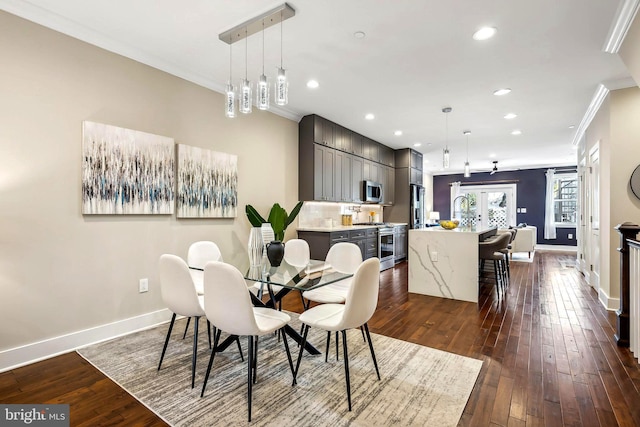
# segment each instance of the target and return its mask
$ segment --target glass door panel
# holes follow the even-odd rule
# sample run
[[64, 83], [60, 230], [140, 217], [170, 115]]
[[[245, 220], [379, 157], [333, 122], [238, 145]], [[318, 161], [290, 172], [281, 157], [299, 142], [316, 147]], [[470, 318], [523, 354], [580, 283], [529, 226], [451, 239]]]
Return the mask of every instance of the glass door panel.
[[461, 226], [474, 227], [478, 229], [484, 229], [493, 227], [506, 228], [511, 225], [516, 225], [515, 209], [516, 203], [515, 197], [516, 191], [516, 185], [514, 184], [494, 186], [487, 185], [479, 186], [460, 186], [457, 195], [452, 194], [452, 219], [458, 219]]

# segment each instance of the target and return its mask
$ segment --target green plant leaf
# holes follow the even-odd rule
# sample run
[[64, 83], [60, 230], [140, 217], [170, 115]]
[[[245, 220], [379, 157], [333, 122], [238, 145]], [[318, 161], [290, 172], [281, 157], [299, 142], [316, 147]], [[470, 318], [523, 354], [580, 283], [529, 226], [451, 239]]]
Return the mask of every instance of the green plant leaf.
[[284, 232], [286, 228], [285, 222], [287, 217], [286, 211], [276, 202], [271, 209], [269, 214], [268, 221], [271, 225], [274, 231], [275, 239], [282, 241], [284, 237]]
[[250, 205], [246, 205], [245, 209], [247, 217], [249, 221], [253, 227], [260, 227], [262, 223], [266, 223], [267, 222], [257, 211], [254, 207]]
[[291, 224], [298, 214], [303, 204], [303, 201], [299, 201], [288, 216], [287, 217], [285, 223], [285, 229]]

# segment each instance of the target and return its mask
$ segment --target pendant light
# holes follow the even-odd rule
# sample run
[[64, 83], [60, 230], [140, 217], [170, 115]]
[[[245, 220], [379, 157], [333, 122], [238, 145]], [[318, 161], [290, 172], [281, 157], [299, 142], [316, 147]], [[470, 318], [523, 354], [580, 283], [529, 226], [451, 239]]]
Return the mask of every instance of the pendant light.
[[229, 74], [229, 78], [228, 82], [226, 86], [225, 95], [225, 116], [229, 118], [233, 118], [236, 116], [235, 101], [235, 92], [234, 87], [232, 83], [232, 44], [230, 44]]
[[280, 66], [277, 70], [277, 76], [275, 84], [275, 103], [282, 106], [288, 104], [288, 82], [286, 76], [285, 70], [283, 67], [283, 48], [282, 13], [281, 14], [280, 24], [281, 34], [281, 61]]
[[450, 166], [450, 153], [448, 147], [448, 113], [452, 112], [452, 107], [446, 107], [441, 110], [445, 115], [445, 148], [443, 151], [443, 168], [447, 170]]
[[264, 43], [264, 20], [262, 23], [262, 74], [259, 78], [256, 93], [256, 102], [258, 109], [263, 110], [268, 110], [269, 106], [269, 88], [266, 76], [264, 72], [264, 50], [265, 52]]
[[252, 95], [251, 82], [247, 79], [248, 59], [248, 49], [246, 29], [245, 30], [245, 78], [241, 81], [240, 97], [239, 101], [240, 105], [239, 108], [240, 112], [244, 114], [248, 114], [252, 112]]
[[464, 166], [464, 177], [468, 179], [471, 175], [469, 162], [468, 157], [469, 149], [469, 136], [471, 132], [467, 130], [462, 133], [466, 136], [466, 153], [467, 151], [466, 160]]

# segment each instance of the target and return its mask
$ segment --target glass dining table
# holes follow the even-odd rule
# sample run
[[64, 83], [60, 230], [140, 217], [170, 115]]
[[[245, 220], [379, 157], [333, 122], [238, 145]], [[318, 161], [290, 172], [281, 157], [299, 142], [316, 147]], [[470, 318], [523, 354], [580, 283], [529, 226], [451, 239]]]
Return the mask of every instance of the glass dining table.
[[[318, 288], [351, 277], [353, 274], [338, 272], [325, 262], [318, 260], [311, 260], [307, 265], [292, 265], [283, 260], [280, 266], [274, 267], [268, 264], [249, 268], [244, 275], [249, 287], [256, 289], [257, 293], [249, 292], [255, 306], [277, 309], [282, 298], [292, 291], [302, 292]], [[283, 330], [300, 345], [303, 341], [300, 333], [287, 324]], [[230, 345], [235, 342], [235, 337], [229, 337], [218, 345], [217, 351], [222, 352]], [[320, 351], [307, 341], [304, 348], [311, 354], [320, 354]], [[265, 293], [270, 296], [265, 302], [262, 297]]]
[[[314, 289], [351, 277], [353, 275], [336, 271], [325, 261], [311, 259], [307, 265], [292, 265], [283, 260], [280, 266], [274, 267], [269, 265], [249, 268], [244, 278], [255, 283], [254, 287], [259, 289], [258, 295], [251, 294], [254, 305], [277, 309], [279, 303], [283, 297], [292, 291], [302, 292]], [[292, 326], [286, 325], [284, 331], [300, 345], [302, 342], [302, 336]], [[320, 354], [319, 350], [307, 342], [304, 348], [311, 354]], [[270, 298], [264, 303], [261, 297], [266, 290]]]

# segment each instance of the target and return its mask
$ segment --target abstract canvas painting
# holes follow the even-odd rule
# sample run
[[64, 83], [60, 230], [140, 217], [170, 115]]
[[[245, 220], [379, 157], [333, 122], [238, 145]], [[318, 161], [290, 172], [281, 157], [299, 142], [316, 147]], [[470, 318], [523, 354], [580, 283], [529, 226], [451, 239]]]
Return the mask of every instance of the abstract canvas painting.
[[170, 214], [174, 213], [175, 197], [175, 146], [172, 138], [94, 122], [83, 121], [82, 199], [82, 214]]
[[178, 144], [177, 215], [181, 218], [233, 218], [237, 216], [237, 156], [181, 144]]

